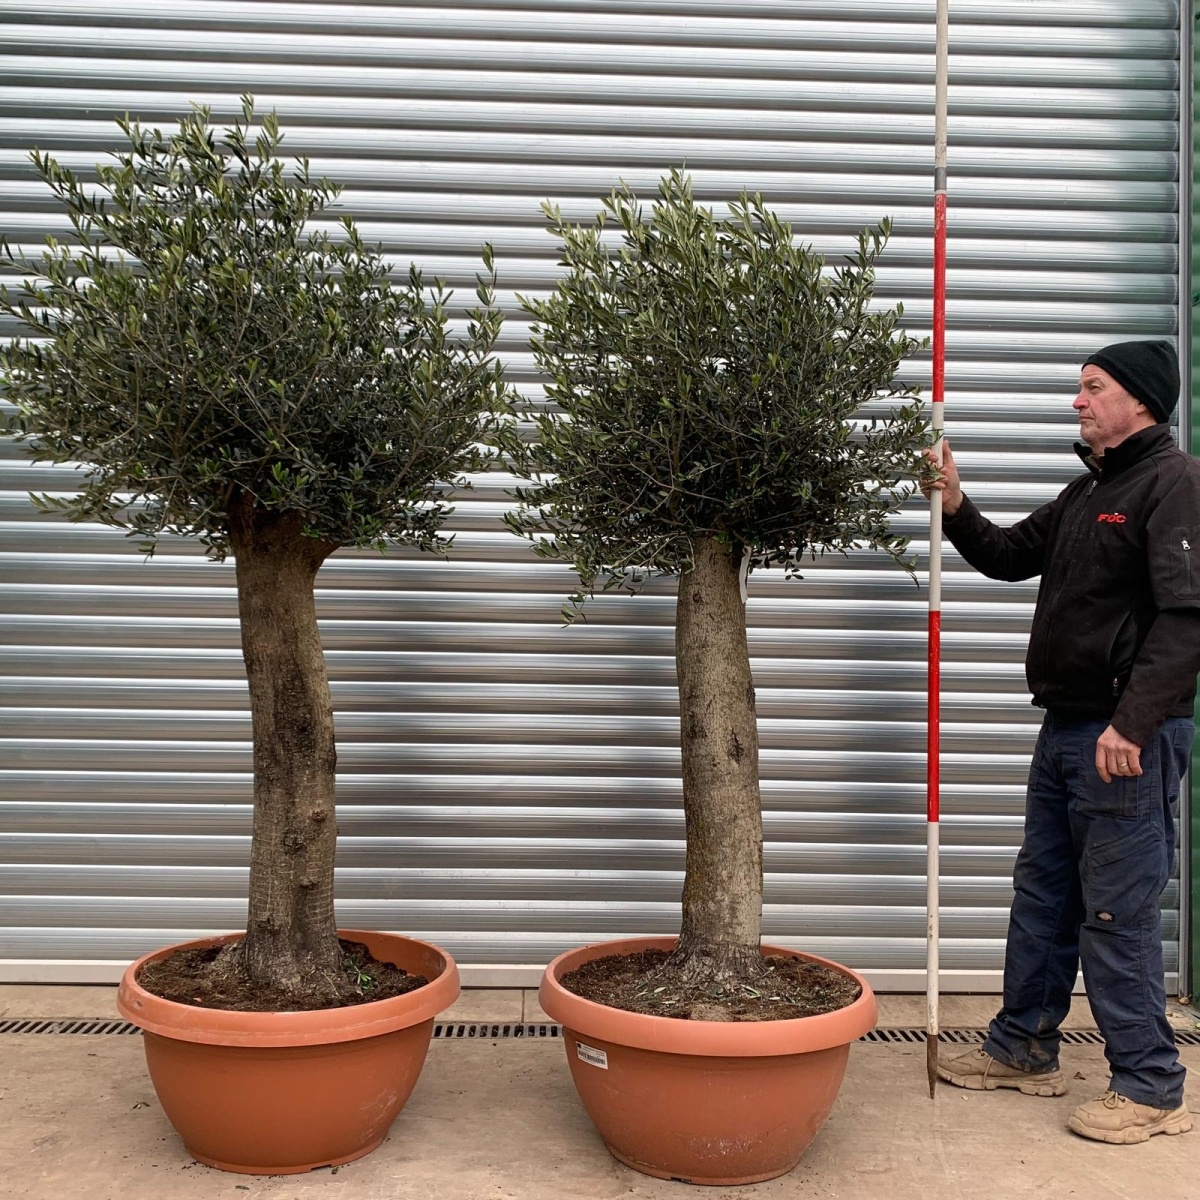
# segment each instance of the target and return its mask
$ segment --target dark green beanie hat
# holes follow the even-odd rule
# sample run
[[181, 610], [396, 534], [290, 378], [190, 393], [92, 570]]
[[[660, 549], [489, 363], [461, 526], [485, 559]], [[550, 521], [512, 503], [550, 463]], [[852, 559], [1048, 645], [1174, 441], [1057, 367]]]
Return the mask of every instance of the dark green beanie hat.
[[1167, 340], [1121, 342], [1109, 345], [1091, 355], [1083, 365], [1093, 364], [1105, 371], [1136, 399], [1147, 407], [1158, 422], [1166, 422], [1176, 407], [1180, 388], [1179, 366], [1175, 350]]

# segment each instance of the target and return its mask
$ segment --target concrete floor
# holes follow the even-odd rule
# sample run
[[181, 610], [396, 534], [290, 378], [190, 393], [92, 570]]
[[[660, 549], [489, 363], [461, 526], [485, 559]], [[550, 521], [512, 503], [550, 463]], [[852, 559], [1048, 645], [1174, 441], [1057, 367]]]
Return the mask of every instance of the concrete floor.
[[[0, 1036], [0, 1196], [36, 1200], [114, 1200], [141, 1196], [173, 1200], [585, 1200], [659, 1200], [706, 1193], [631, 1173], [608, 1155], [577, 1102], [558, 1041], [522, 1040], [435, 1042], [417, 1090], [379, 1151], [355, 1164], [293, 1177], [242, 1177], [211, 1170], [191, 1162], [160, 1112], [144, 1068], [140, 1039], [126, 1036]], [[970, 1093], [940, 1085], [934, 1102], [927, 1098], [921, 1045], [855, 1045], [845, 1085], [828, 1123], [795, 1172], [777, 1181], [714, 1193], [771, 1200], [821, 1198], [852, 1200], [1058, 1200], [1075, 1196], [1092, 1200], [1200, 1200], [1200, 1130], [1180, 1138], [1156, 1137], [1143, 1146], [1113, 1147], [1078, 1139], [1064, 1128], [1073, 1105], [1104, 1090], [1107, 1074], [1099, 1046], [1065, 1046], [1063, 1064], [1072, 1083], [1071, 1095], [1042, 1100], [1011, 1093]], [[112, 988], [0, 987], [0, 1016], [105, 1016], [111, 1012]], [[469, 991], [446, 1018], [468, 1021], [538, 1020], [535, 993], [515, 990]], [[947, 1026], [978, 1027], [995, 1008], [992, 997], [946, 997]], [[920, 998], [883, 997], [883, 1025], [919, 1024]], [[1197, 1080], [1188, 1097], [1194, 1111], [1200, 1111], [1200, 1047], [1182, 1051]], [[1196, 1014], [1176, 1008], [1176, 1023], [1194, 1028]], [[1081, 1005], [1071, 1023], [1086, 1028], [1089, 1015]]]

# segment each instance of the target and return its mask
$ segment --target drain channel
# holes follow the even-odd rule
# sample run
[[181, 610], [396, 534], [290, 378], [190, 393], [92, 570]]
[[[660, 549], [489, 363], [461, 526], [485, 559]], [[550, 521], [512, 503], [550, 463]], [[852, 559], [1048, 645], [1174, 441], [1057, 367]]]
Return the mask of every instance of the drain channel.
[[135, 1035], [141, 1032], [138, 1027], [119, 1019], [88, 1019], [82, 1018], [60, 1019], [17, 1018], [0, 1020], [0, 1034], [78, 1034]]
[[528, 1038], [559, 1038], [561, 1034], [561, 1025], [547, 1023], [483, 1024], [475, 1023], [438, 1023], [434, 1025], [433, 1036], [434, 1040]]
[[[61, 1018], [56, 1019], [10, 1018], [0, 1020], [0, 1034], [138, 1035], [141, 1031], [137, 1026], [119, 1019]], [[439, 1022], [434, 1025], [432, 1037], [436, 1040], [556, 1039], [562, 1037], [562, 1026], [552, 1023], [473, 1023]], [[881, 1044], [925, 1044], [925, 1030], [917, 1028], [876, 1028], [860, 1038], [862, 1042]], [[941, 1031], [940, 1042], [955, 1044], [978, 1044], [986, 1038], [988, 1031], [981, 1029], [951, 1029]], [[1069, 1045], [1103, 1045], [1103, 1037], [1095, 1030], [1071, 1030], [1062, 1032], [1062, 1042]], [[1200, 1046], [1200, 1031], [1177, 1031], [1174, 1036], [1178, 1045]]]
[[[926, 1043], [926, 1033], [922, 1028], [877, 1028], [860, 1037], [860, 1041], [872, 1043]], [[972, 1045], [983, 1042], [987, 1036], [987, 1029], [951, 1029], [940, 1031], [939, 1040], [944, 1043]], [[1099, 1032], [1092, 1030], [1070, 1030], [1061, 1032], [1062, 1043], [1070, 1045], [1103, 1045], [1103, 1037]], [[1200, 1034], [1187, 1031], [1176, 1031], [1175, 1038], [1178, 1045], [1200, 1045]]]

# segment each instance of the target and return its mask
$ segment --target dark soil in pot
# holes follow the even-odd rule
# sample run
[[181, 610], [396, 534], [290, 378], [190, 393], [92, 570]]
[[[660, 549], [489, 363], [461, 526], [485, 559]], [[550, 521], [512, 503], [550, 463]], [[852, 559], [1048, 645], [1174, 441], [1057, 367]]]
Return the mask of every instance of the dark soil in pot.
[[759, 1021], [788, 1020], [836, 1011], [853, 1003], [862, 992], [857, 980], [820, 963], [777, 955], [764, 956], [764, 973], [751, 984], [658, 984], [654, 977], [668, 959], [667, 951], [651, 949], [628, 955], [613, 955], [594, 959], [560, 977], [561, 986], [586, 999], [613, 1008], [650, 1015], [709, 1021]]
[[377, 960], [363, 943], [339, 938], [344, 955], [343, 967], [354, 988], [336, 1004], [304, 1005], [291, 996], [255, 985], [236, 973], [214, 973], [212, 969], [224, 946], [180, 950], [160, 960], [147, 963], [138, 974], [137, 983], [155, 995], [185, 1005], [232, 1011], [253, 1012], [309, 1011], [313, 1008], [343, 1007], [387, 999], [406, 994], [424, 986], [429, 982], [425, 976], [411, 974], [396, 965]]

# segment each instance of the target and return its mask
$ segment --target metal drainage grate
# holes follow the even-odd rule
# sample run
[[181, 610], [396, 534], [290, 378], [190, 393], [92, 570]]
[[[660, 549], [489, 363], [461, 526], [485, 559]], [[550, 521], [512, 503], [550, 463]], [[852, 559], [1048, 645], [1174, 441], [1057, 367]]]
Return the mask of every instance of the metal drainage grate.
[[[916, 1028], [902, 1028], [880, 1029], [876, 1028], [858, 1040], [871, 1043], [924, 1043], [926, 1038], [925, 1030]], [[979, 1044], [987, 1038], [987, 1029], [952, 1029], [940, 1031], [939, 1040], [944, 1043], [965, 1044]], [[1061, 1041], [1068, 1045], [1104, 1045], [1103, 1036], [1096, 1030], [1071, 1030], [1062, 1032]], [[1175, 1030], [1175, 1040], [1178, 1045], [1191, 1046], [1200, 1045], [1200, 1032]]]
[[925, 1043], [925, 1031], [915, 1029], [883, 1029], [877, 1028], [870, 1031], [857, 1040], [872, 1043]]
[[436, 1023], [433, 1030], [433, 1038], [445, 1040], [469, 1039], [536, 1038], [557, 1038], [561, 1036], [561, 1025], [547, 1023], [514, 1023], [494, 1024], [472, 1023]]
[[79, 1034], [134, 1035], [140, 1034], [141, 1030], [131, 1023], [118, 1019], [88, 1019], [82, 1018], [52, 1019], [17, 1018], [0, 1020], [0, 1034]]
[[[143, 1031], [137, 1026], [119, 1019], [98, 1019], [72, 1018], [60, 1019], [12, 1018], [0, 1020], [0, 1034], [138, 1035]], [[561, 1036], [561, 1026], [549, 1023], [436, 1023], [433, 1029], [433, 1038], [445, 1040], [468, 1039], [557, 1038]]]
[[[71, 1018], [53, 1019], [11, 1018], [0, 1020], [0, 1034], [137, 1035], [142, 1032], [137, 1026], [119, 1019]], [[443, 1022], [434, 1024], [432, 1037], [437, 1040], [555, 1039], [562, 1037], [562, 1026], [552, 1023], [458, 1023]], [[924, 1044], [926, 1035], [921, 1028], [876, 1028], [860, 1038], [862, 1042], [882, 1044]], [[940, 1042], [958, 1044], [978, 1044], [986, 1038], [988, 1031], [981, 1029], [952, 1029], [941, 1031]], [[1062, 1042], [1069, 1045], [1104, 1045], [1101, 1033], [1091, 1030], [1063, 1031]], [[1184, 1046], [1200, 1046], [1200, 1031], [1178, 1031], [1174, 1032], [1176, 1044]]]
[[[1081, 1031], [1063, 1031], [1062, 1040], [1064, 1044], [1073, 1045], [1104, 1045], [1104, 1038], [1096, 1031], [1085, 1030]], [[1176, 1043], [1189, 1044], [1200, 1044], [1200, 1039], [1193, 1035], [1188, 1035], [1181, 1032], [1176, 1032]], [[1191, 1040], [1185, 1040], [1190, 1036]]]

